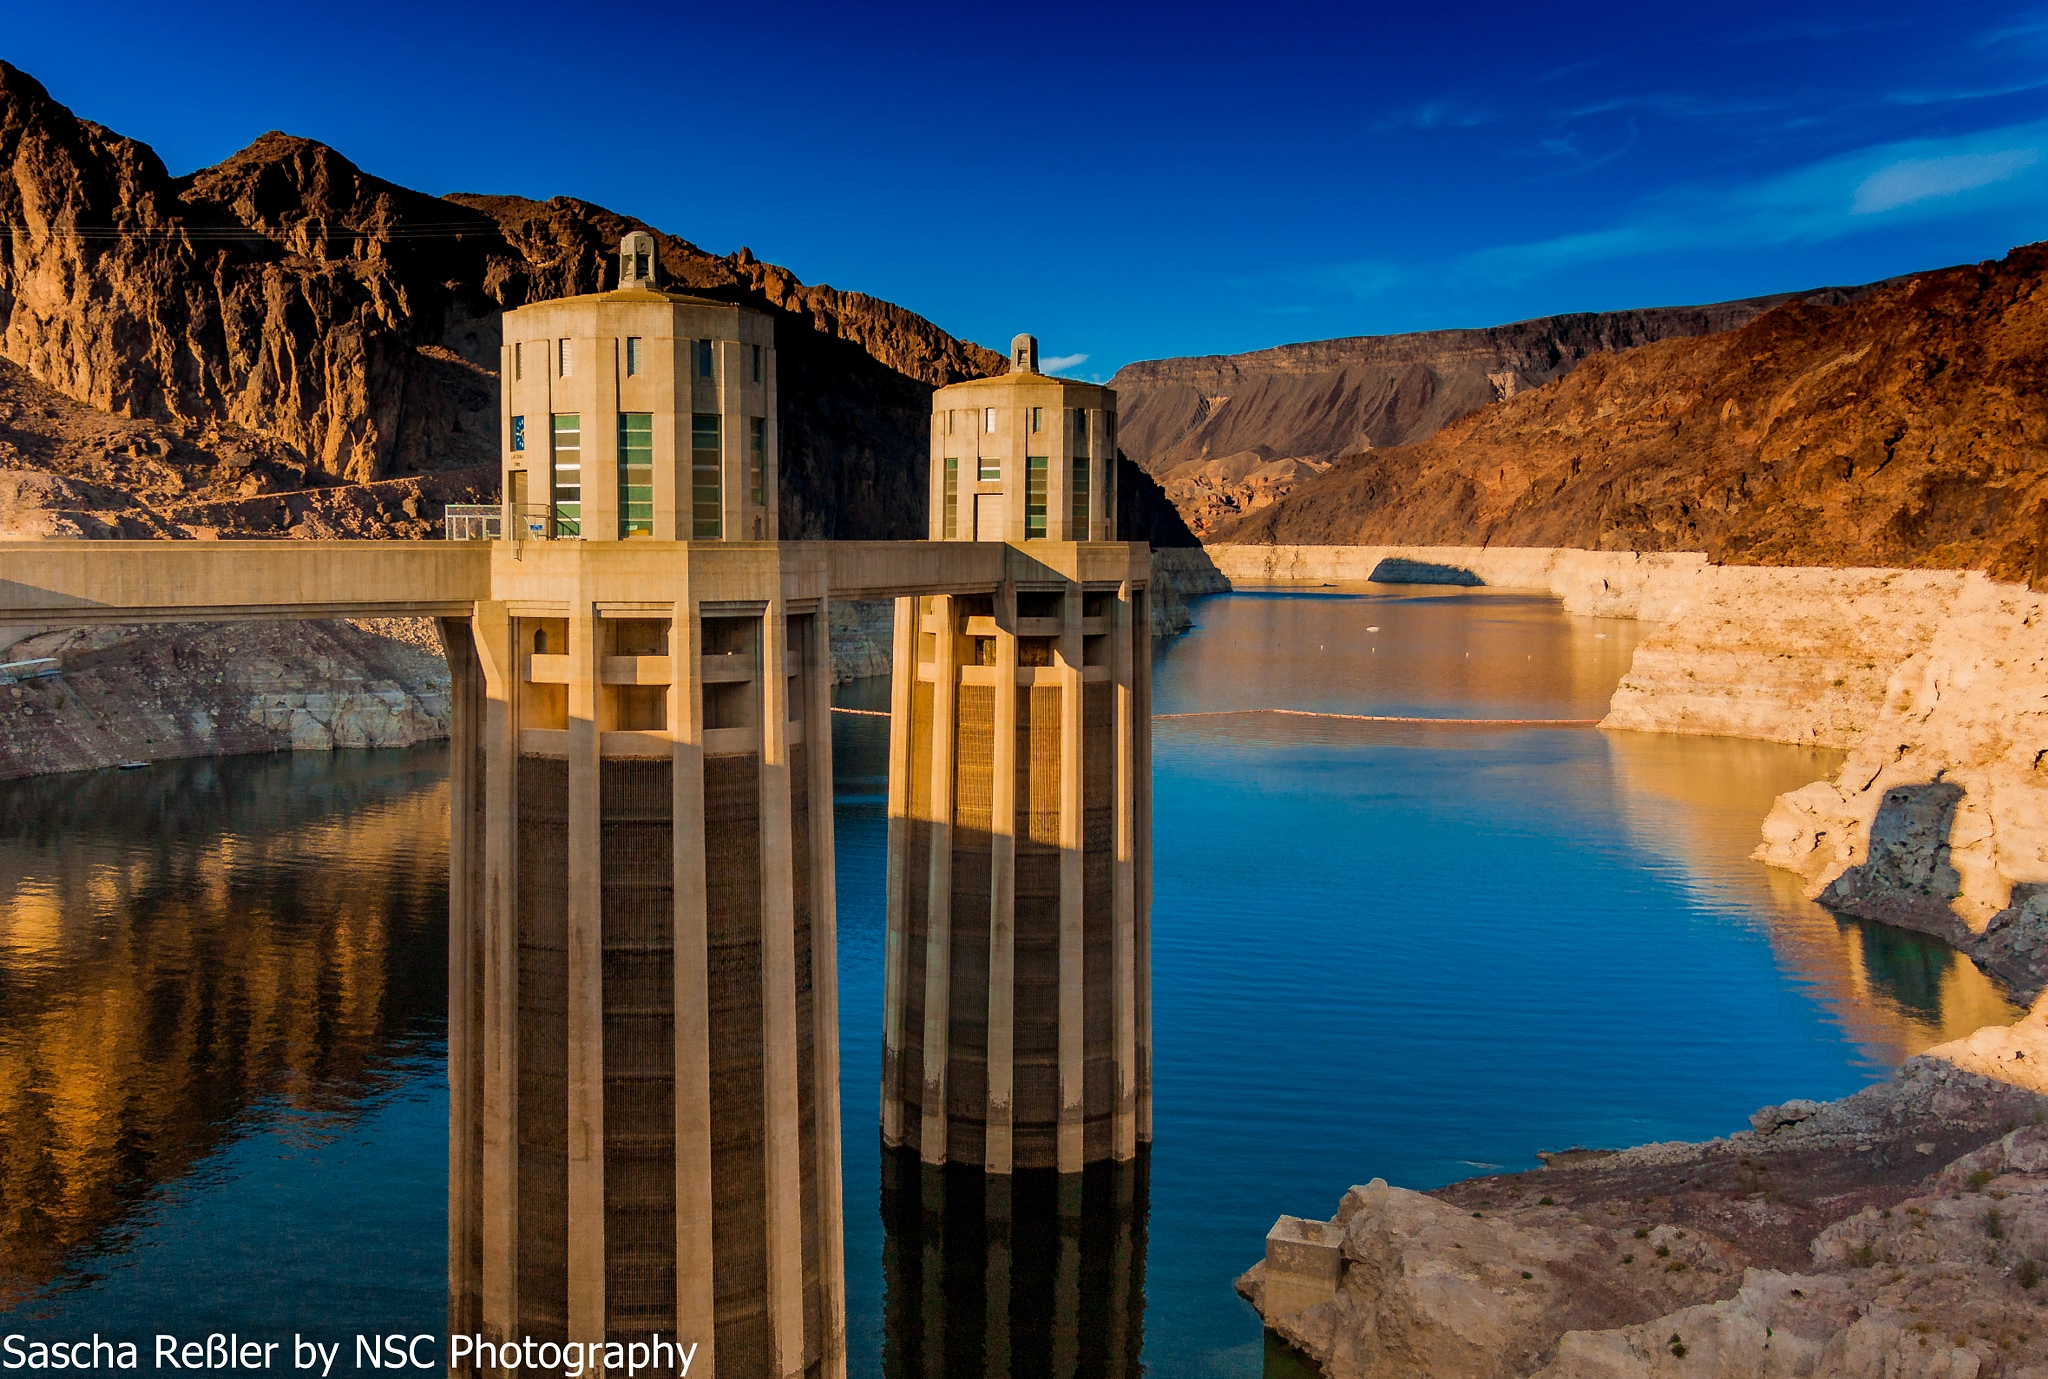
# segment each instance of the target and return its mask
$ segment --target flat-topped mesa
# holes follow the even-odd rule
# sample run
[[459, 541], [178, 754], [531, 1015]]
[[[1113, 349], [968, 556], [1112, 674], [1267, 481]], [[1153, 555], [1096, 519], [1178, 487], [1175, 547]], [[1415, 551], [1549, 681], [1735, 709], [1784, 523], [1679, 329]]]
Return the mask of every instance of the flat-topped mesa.
[[1039, 372], [1037, 339], [1021, 334], [1013, 339], [1008, 374], [949, 385], [934, 392], [932, 418], [930, 536], [934, 540], [991, 541], [1112, 541], [1116, 539], [1116, 394], [1107, 387], [1046, 376]]
[[942, 542], [1004, 542], [1021, 556], [989, 593], [938, 594], [897, 600], [891, 742], [889, 931], [881, 1108], [883, 1139], [931, 1164], [972, 1163], [998, 1176], [1033, 1167], [1078, 1173], [1087, 1162], [1132, 1160], [1151, 1138], [1149, 931], [1150, 870], [1149, 629], [1144, 556], [1114, 541], [1114, 393], [1037, 373], [1037, 342], [1026, 334], [1013, 341], [1009, 374], [942, 387], [932, 397], [932, 537]]
[[509, 525], [536, 539], [778, 540], [775, 332], [770, 318], [739, 306], [661, 290], [652, 235], [635, 231], [621, 239], [619, 289], [534, 303], [504, 314], [501, 370], [503, 485]]

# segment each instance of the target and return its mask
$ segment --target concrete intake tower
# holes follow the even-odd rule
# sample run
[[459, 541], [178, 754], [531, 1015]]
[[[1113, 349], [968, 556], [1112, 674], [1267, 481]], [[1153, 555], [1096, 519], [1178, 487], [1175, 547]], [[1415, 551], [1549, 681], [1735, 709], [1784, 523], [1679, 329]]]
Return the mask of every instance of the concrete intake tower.
[[1115, 393], [1039, 373], [1035, 339], [1017, 336], [1006, 375], [950, 385], [934, 393], [931, 433], [931, 538], [944, 542], [1045, 543], [1041, 567], [983, 594], [899, 598], [896, 605], [889, 785], [888, 904], [881, 1118], [885, 1144], [916, 1149], [926, 1164], [977, 1164], [992, 1174], [1130, 1160], [1151, 1137], [1149, 612], [1146, 589], [1127, 576], [1098, 579], [1056, 557], [1063, 543], [1113, 542], [1116, 532]]

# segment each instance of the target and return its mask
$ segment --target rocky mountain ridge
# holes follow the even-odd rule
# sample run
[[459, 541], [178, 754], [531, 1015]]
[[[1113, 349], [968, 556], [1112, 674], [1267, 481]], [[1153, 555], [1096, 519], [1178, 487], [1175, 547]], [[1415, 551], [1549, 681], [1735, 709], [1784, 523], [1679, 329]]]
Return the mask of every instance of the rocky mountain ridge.
[[1235, 543], [1317, 546], [1377, 543], [1578, 547], [1585, 550], [1705, 551], [1712, 560], [1747, 564], [1975, 568], [2007, 582], [2040, 579], [2048, 503], [2048, 245], [2026, 245], [1995, 261], [1916, 274], [1836, 304], [1789, 301], [1730, 331], [1590, 356], [1566, 376], [1466, 417], [1419, 443], [1351, 455], [1269, 508], [1218, 528], [1213, 539]]
[[1735, 328], [1789, 299], [1833, 303], [1851, 299], [1868, 288], [1832, 288], [1705, 305], [1559, 315], [1481, 329], [1457, 329], [1315, 341], [1240, 354], [1144, 361], [1124, 366], [1110, 382], [1120, 396], [1120, 435], [1127, 452], [1158, 479], [1198, 534], [1274, 502], [1345, 455], [1421, 441], [1457, 419], [1564, 375], [1585, 358], [1675, 337], [1697, 337]]

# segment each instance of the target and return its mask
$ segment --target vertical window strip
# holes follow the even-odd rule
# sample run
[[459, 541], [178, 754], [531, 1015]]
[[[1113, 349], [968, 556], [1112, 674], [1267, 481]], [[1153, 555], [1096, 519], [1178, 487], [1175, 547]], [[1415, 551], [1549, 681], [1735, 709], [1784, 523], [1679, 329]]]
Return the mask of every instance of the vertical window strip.
[[762, 365], [762, 347], [758, 344], [751, 346], [752, 376], [752, 381], [757, 384], [761, 383], [763, 378]]
[[1072, 524], [1069, 539], [1077, 541], [1089, 541], [1089, 481], [1090, 461], [1084, 456], [1077, 456], [1072, 460], [1071, 473], [1071, 518]]
[[1048, 466], [1048, 458], [1043, 456], [1031, 456], [1026, 459], [1025, 539], [1044, 539], [1046, 535]]
[[1101, 513], [1107, 540], [1120, 540], [1117, 513], [1117, 479], [1118, 463], [1115, 452], [1112, 448], [1105, 459], [1103, 494]]
[[558, 342], [558, 373], [560, 377], [570, 377], [573, 373], [573, 341], [569, 338], [560, 338]]
[[700, 378], [709, 379], [713, 377], [714, 341], [707, 339], [695, 341], [696, 349], [697, 373]]
[[619, 413], [618, 418], [618, 440], [619, 538], [653, 535], [653, 421], [651, 413]]
[[994, 434], [996, 430], [996, 409], [992, 407], [984, 408], [984, 419], [985, 431], [989, 434]]
[[642, 339], [638, 337], [626, 337], [626, 372], [628, 376], [637, 376], [643, 372], [642, 351]]
[[525, 448], [525, 415], [516, 415], [511, 418], [511, 450], [515, 452], [523, 452]]
[[523, 379], [523, 342], [515, 342], [513, 348], [513, 373], [515, 380]]
[[958, 532], [959, 480], [959, 461], [957, 457], [947, 457], [944, 462], [942, 539], [957, 539]]
[[720, 539], [722, 535], [722, 481], [720, 417], [716, 414], [694, 414], [692, 429], [692, 539]]
[[580, 536], [580, 511], [581, 479], [580, 414], [555, 414], [552, 418], [552, 503], [556, 509], [557, 535]]
[[750, 418], [750, 501], [757, 506], [766, 506], [765, 467], [765, 418]]

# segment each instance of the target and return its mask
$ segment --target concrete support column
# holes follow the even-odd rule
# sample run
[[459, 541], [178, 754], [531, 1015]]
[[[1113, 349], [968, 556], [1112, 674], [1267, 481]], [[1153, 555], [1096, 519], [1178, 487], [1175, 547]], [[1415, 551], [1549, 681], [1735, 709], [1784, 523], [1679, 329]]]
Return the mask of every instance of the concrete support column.
[[1151, 597], [1149, 587], [1139, 590], [1133, 604], [1132, 654], [1134, 659], [1135, 725], [1134, 781], [1136, 864], [1134, 911], [1135, 1021], [1137, 1096], [1136, 1132], [1139, 1143], [1148, 1144], [1153, 1140], [1152, 941], [1152, 692]]
[[516, 826], [518, 665], [511, 620], [502, 601], [477, 603], [470, 625], [485, 697], [482, 725], [484, 769], [483, 870], [483, 1028], [481, 1148], [482, 1328], [486, 1338], [498, 1343], [517, 1336], [518, 1217], [517, 868]]
[[449, 1334], [476, 1333], [481, 1327], [479, 1260], [482, 1201], [482, 999], [485, 917], [483, 817], [479, 808], [487, 697], [468, 618], [442, 618], [436, 622], [451, 678], [448, 1056], [450, 1104], [449, 1179]]
[[831, 663], [828, 601], [820, 599], [805, 652], [809, 698], [804, 715], [812, 860], [812, 954], [817, 1180], [823, 1335], [819, 1338], [824, 1379], [845, 1379], [846, 1344], [836, 939], [836, 859], [832, 780]]
[[775, 1376], [786, 1379], [804, 1370], [801, 1157], [799, 1122], [791, 784], [787, 724], [789, 718], [786, 603], [778, 591], [761, 623], [760, 693], [761, 735], [762, 996], [764, 1063], [767, 1300]]
[[601, 1342], [605, 1336], [604, 1163], [603, 1142], [603, 996], [601, 926], [601, 836], [598, 701], [598, 625], [593, 601], [580, 581], [568, 618], [567, 1023], [567, 1295], [568, 1335], [572, 1341]]
[[917, 675], [916, 654], [920, 600], [910, 596], [895, 599], [894, 614], [888, 788], [883, 1038], [880, 1108], [883, 1141], [889, 1148], [903, 1145], [903, 1053], [906, 1013], [905, 983], [909, 954], [906, 946], [908, 888], [906, 870], [909, 834], [912, 691]]
[[946, 1160], [950, 1001], [952, 827], [956, 772], [959, 639], [957, 600], [949, 594], [932, 598], [936, 637], [932, 764], [931, 866], [927, 924], [926, 985], [924, 1019], [920, 1153], [924, 1163], [939, 1164]]
[[670, 632], [671, 682], [668, 719], [672, 736], [673, 881], [675, 912], [675, 1099], [677, 1206], [677, 1333], [684, 1345], [699, 1345], [691, 1369], [716, 1378], [715, 1334], [708, 960], [708, 905], [705, 841], [701, 624], [688, 597], [675, 605]]
[[1114, 691], [1114, 883], [1112, 989], [1112, 1027], [1116, 1088], [1113, 1118], [1112, 1157], [1120, 1163], [1135, 1158], [1137, 1139], [1136, 1013], [1135, 947], [1136, 797], [1137, 736], [1132, 585], [1126, 579], [1116, 592], [1111, 638]]
[[1063, 630], [1057, 645], [1061, 694], [1060, 815], [1059, 1108], [1056, 1145], [1058, 1171], [1063, 1174], [1080, 1173], [1084, 1162], [1084, 1042], [1083, 693], [1082, 587], [1070, 583], [1063, 602]]
[[1012, 1171], [1013, 1146], [1015, 991], [1015, 934], [1014, 930], [1017, 707], [1016, 595], [1014, 585], [1006, 583], [995, 592], [994, 613], [996, 623], [991, 796], [991, 883], [986, 1043], [986, 1107], [985, 1166], [987, 1173], [1006, 1175]]

